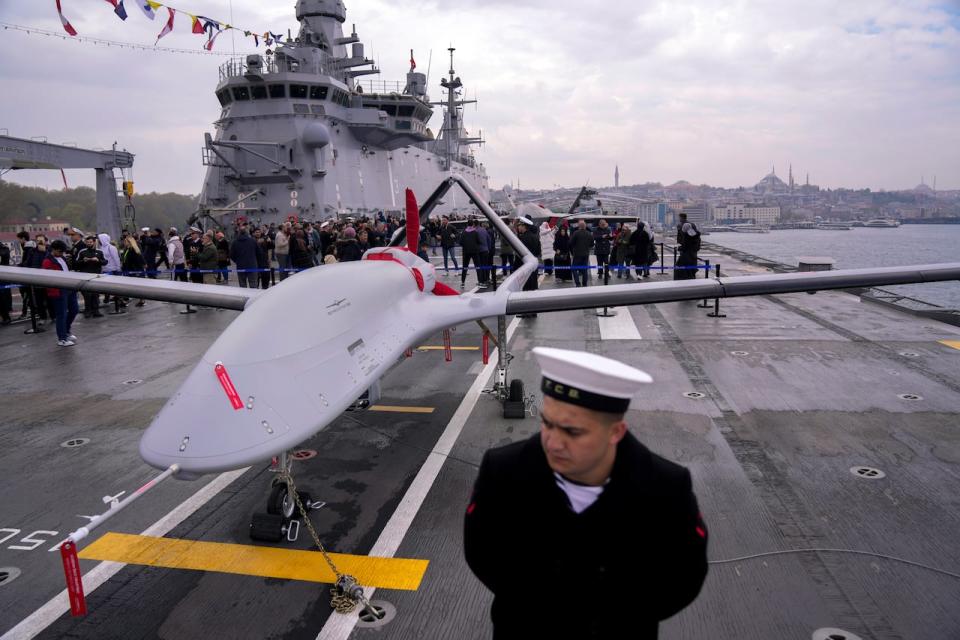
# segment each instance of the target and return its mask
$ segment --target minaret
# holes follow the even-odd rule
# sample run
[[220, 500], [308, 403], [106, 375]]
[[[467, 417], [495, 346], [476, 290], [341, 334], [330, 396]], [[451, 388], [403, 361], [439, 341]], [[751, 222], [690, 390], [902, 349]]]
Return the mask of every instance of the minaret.
[[790, 192], [792, 193], [794, 190], [794, 179], [792, 173], [792, 162], [789, 166], [789, 180], [788, 178]]
[[615, 168], [614, 181], [616, 190], [617, 189], [619, 189], [619, 179], [620, 177], [618, 164]]

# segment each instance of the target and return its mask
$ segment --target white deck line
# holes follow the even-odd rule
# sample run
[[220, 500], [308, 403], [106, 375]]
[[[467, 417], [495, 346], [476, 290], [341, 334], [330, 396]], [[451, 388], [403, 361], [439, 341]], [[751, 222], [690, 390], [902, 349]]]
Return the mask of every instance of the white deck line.
[[[222, 473], [189, 498], [141, 533], [141, 535], [159, 537], [166, 534], [185, 520], [216, 495], [249, 469], [248, 468]], [[64, 590], [48, 602], [3, 635], [0, 640], [30, 640], [43, 631], [69, 610], [68, 592]], [[87, 596], [125, 567], [126, 563], [102, 562], [82, 576], [84, 591]]]
[[616, 315], [610, 317], [598, 316], [600, 334], [602, 340], [640, 340], [642, 338], [631, 314], [629, 307], [620, 307], [615, 310]]
[[[417, 514], [475, 406], [487, 382], [497, 367], [496, 350], [490, 353], [490, 360], [471, 386], [439, 439], [369, 553], [370, 556], [393, 557]], [[356, 612], [349, 614], [332, 612], [316, 640], [348, 640], [358, 620]], [[507, 340], [508, 344], [520, 320], [514, 317], [507, 329]], [[363, 590], [368, 599], [376, 589], [367, 587]]]

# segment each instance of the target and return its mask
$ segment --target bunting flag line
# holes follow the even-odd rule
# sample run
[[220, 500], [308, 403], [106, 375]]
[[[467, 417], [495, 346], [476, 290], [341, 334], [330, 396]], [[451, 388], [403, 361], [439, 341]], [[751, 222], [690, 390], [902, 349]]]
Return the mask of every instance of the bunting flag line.
[[[159, 10], [165, 7], [168, 11], [168, 18], [164, 27], [157, 38], [157, 42], [172, 31], [176, 12], [189, 16], [191, 20], [191, 32], [195, 34], [206, 34], [208, 39], [204, 47], [207, 51], [211, 50], [216, 39], [221, 32], [230, 29], [241, 30], [234, 26], [220, 21], [202, 16], [194, 15], [182, 10], [174, 8], [156, 0], [133, 0], [148, 19], [154, 20]], [[257, 48], [262, 38], [267, 46], [282, 43], [282, 35], [266, 31], [262, 35], [246, 30], [242, 30], [246, 37], [252, 37]], [[128, 15], [124, 5], [124, 0], [104, 0], [114, 8], [114, 13], [123, 20], [127, 19]], [[63, 14], [61, 7], [61, 0], [55, 0], [59, 16], [66, 32], [72, 36], [76, 36], [77, 32]], [[411, 63], [414, 64], [411, 51]]]
[[68, 34], [72, 36], [76, 36], [77, 32], [64, 15], [62, 11], [61, 4], [61, 0], [55, 0], [58, 13], [62, 23], [64, 29]]
[[157, 43], [163, 37], [173, 31], [174, 26], [175, 10], [171, 8], [168, 8], [168, 12], [169, 16], [167, 21], [165, 25], [160, 33], [157, 38]]
[[146, 16], [151, 20], [154, 20], [156, 16], [156, 9], [161, 7], [160, 3], [149, 0], [136, 0], [138, 5]]
[[128, 17], [122, 0], [105, 0], [114, 7], [114, 12], [120, 19], [125, 21]]

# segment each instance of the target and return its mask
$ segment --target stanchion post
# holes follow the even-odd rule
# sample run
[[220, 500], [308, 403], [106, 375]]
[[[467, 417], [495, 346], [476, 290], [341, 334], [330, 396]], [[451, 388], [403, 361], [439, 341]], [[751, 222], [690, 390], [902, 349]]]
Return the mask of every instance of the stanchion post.
[[660, 274], [663, 275], [665, 274], [665, 264], [664, 243], [660, 241], [660, 254], [659, 252], [661, 268], [660, 269]]
[[[720, 311], [720, 306], [719, 297], [714, 299], [714, 308], [713, 312], [707, 314], [708, 317], [719, 318], [723, 318], [727, 317], [726, 314], [722, 314]], [[718, 281], [721, 275], [720, 268], [719, 264], [715, 266], [715, 271], [716, 277]]]
[[[706, 259], [705, 264], [705, 278], [709, 278], [710, 272], [710, 261]], [[698, 306], [698, 308], [710, 308], [709, 300], [705, 298]], [[695, 274], [699, 271], [699, 266], [693, 267], [696, 269]]]

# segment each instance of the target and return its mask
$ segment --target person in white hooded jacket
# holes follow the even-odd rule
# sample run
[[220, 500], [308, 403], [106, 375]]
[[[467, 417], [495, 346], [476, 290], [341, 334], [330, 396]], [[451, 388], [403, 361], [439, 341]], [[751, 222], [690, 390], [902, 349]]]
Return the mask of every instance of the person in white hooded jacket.
[[555, 254], [554, 245], [554, 241], [556, 233], [556, 227], [551, 225], [545, 220], [539, 227], [539, 233], [542, 250], [542, 261], [544, 265], [544, 275], [551, 276], [553, 272]]
[[[116, 247], [111, 243], [111, 239], [109, 235], [101, 232], [98, 236], [101, 251], [107, 262], [103, 267], [103, 273], [108, 274], [118, 274], [121, 270], [121, 263], [119, 253]], [[110, 295], [105, 295], [103, 299], [104, 305], [110, 301]]]

